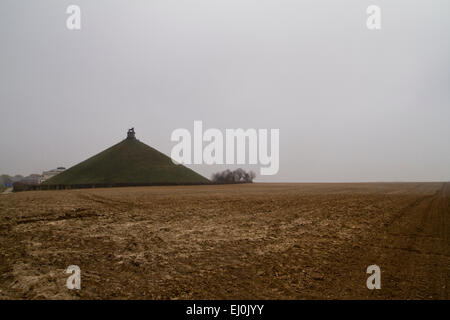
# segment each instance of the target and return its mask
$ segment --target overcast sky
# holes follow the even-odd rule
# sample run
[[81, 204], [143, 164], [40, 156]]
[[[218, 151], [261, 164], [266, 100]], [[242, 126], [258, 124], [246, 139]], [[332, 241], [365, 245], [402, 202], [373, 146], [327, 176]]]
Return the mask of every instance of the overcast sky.
[[[0, 173], [11, 174], [37, 173], [60, 166], [69, 167], [122, 140], [128, 128], [135, 127], [138, 139], [169, 155], [174, 143], [169, 140], [175, 128], [193, 129], [193, 120], [202, 120], [204, 128], [280, 128], [280, 169], [277, 175], [259, 177], [258, 181], [415, 181], [450, 180], [450, 1], [446, 0], [307, 0], [221, 0], [63, 1], [1, 0], [0, 8]], [[382, 12], [382, 30], [372, 32], [366, 28], [366, 8], [372, 4], [380, 5]], [[66, 7], [74, 3], [81, 7], [81, 31], [69, 31], [66, 27]], [[189, 166], [207, 177], [226, 166]]]

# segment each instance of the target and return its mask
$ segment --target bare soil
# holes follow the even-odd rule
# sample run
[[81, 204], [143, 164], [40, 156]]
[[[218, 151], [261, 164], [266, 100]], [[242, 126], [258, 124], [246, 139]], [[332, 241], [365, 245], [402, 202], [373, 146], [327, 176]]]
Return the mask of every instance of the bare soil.
[[[0, 196], [0, 298], [7, 299], [354, 299], [449, 299], [450, 257], [450, 183], [368, 183], [364, 184], [259, 184], [214, 186], [144, 187], [23, 192]], [[65, 269], [70, 265], [78, 265], [81, 269], [81, 290], [67, 290]], [[368, 290], [366, 268], [373, 263], [381, 267], [381, 290]]]

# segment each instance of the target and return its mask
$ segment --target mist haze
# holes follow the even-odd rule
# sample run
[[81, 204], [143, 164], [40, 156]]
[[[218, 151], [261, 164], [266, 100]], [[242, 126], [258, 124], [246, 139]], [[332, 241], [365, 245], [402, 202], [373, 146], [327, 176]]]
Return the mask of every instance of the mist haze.
[[[275, 128], [280, 129], [280, 170], [276, 176], [257, 176], [256, 181], [278, 182], [329, 181], [450, 181], [450, 45], [448, 14], [450, 5], [449, 1], [324, 1], [191, 0], [187, 1], [4, 1], [0, 2], [0, 148], [1, 152], [0, 173], [29, 175], [61, 166], [69, 167], [125, 139], [127, 128], [135, 127], [137, 139], [169, 155], [174, 143], [170, 141], [170, 133], [179, 127], [192, 130], [194, 120], [202, 120], [205, 128]], [[80, 5], [82, 14], [82, 30], [67, 31], [65, 10], [70, 3]], [[366, 8], [371, 4], [380, 5], [382, 12], [382, 30], [372, 32], [366, 28]], [[223, 165], [190, 165], [198, 172], [209, 178], [212, 173], [235, 167]], [[256, 171], [255, 166], [243, 167]]]

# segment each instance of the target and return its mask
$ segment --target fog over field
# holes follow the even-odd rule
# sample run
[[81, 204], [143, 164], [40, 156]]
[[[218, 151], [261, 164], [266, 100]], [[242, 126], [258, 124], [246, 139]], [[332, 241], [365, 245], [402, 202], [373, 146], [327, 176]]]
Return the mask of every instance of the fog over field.
[[[178, 127], [192, 130], [193, 120], [201, 120], [206, 128], [280, 128], [280, 170], [276, 176], [258, 176], [256, 181], [276, 182], [329, 181], [450, 181], [450, 49], [449, 0], [399, 0], [394, 1], [326, 0], [257, 0], [121, 1], [105, 0], [49, 1], [1, 0], [0, 5], [0, 174], [24, 174], [37, 173], [60, 166], [69, 167], [124, 139], [127, 128], [135, 127], [137, 139], [169, 155], [174, 143], [170, 141], [171, 132]], [[66, 29], [66, 6], [76, 3], [81, 7], [83, 29], [73, 32]], [[382, 12], [382, 30], [372, 32], [366, 28], [366, 8], [371, 4], [380, 5]], [[191, 168], [207, 177], [230, 166], [190, 165]]]

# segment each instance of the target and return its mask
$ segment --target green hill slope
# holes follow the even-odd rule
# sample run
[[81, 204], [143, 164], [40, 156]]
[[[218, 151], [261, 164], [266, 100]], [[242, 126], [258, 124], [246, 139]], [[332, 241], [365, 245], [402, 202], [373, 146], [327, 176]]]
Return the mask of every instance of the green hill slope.
[[43, 183], [45, 185], [71, 185], [94, 184], [128, 184], [132, 185], [145, 184], [202, 184], [209, 183], [209, 180], [190, 169], [182, 165], [175, 165], [169, 157], [136, 139], [127, 139], [86, 160], [51, 178]]

